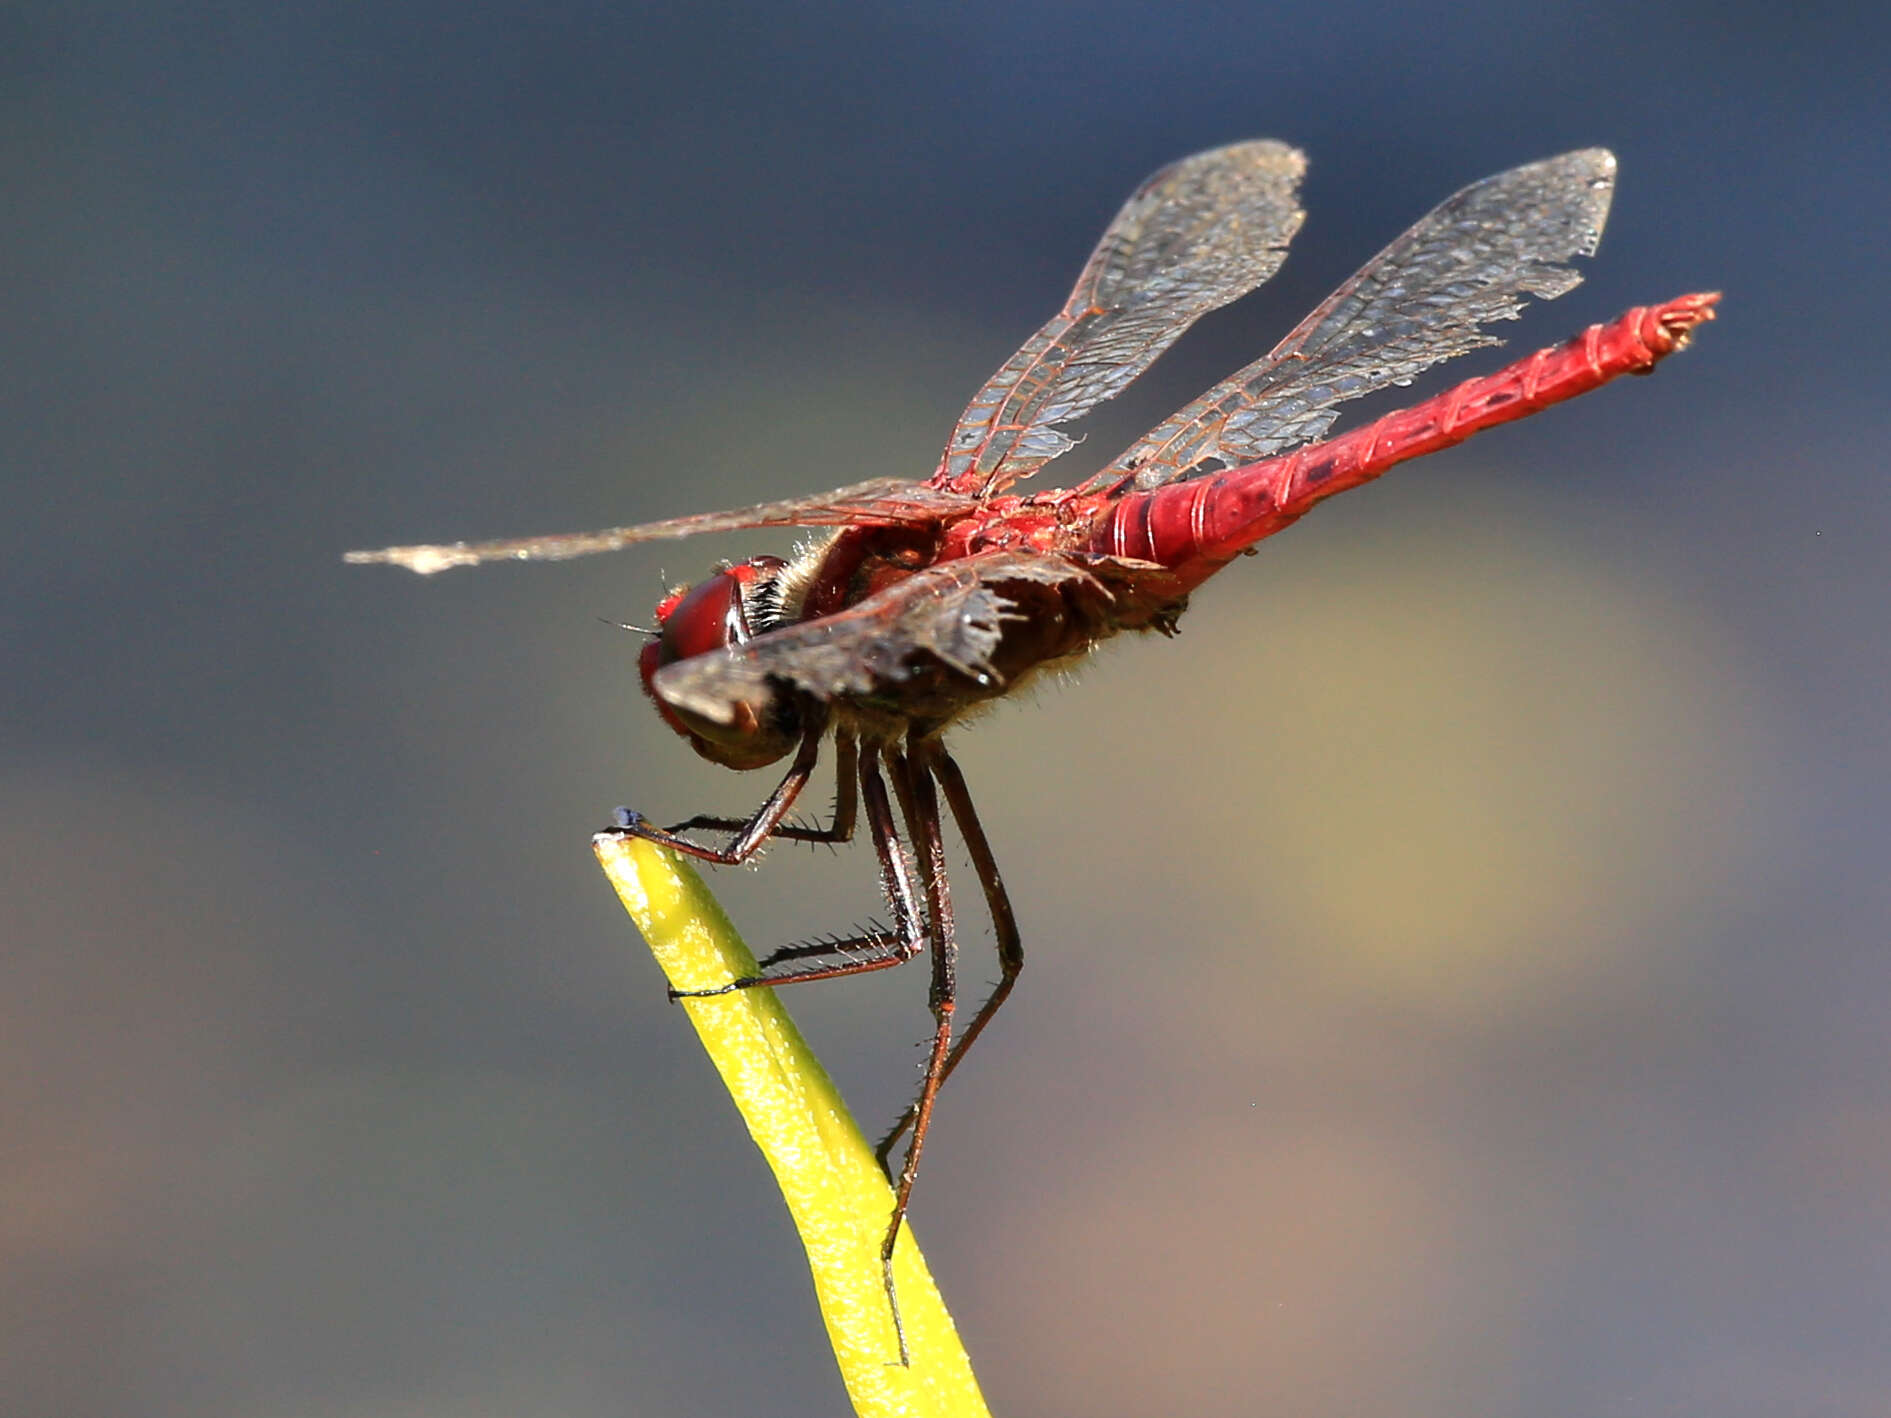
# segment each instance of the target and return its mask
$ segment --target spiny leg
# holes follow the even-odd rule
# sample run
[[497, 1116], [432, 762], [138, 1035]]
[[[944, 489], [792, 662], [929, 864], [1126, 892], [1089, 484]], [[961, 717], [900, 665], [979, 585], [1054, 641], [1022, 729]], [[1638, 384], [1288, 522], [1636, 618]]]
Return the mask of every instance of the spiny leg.
[[881, 1250], [883, 1279], [895, 1326], [901, 1365], [909, 1365], [909, 1353], [894, 1284], [893, 1259], [896, 1242], [907, 1212], [933, 1108], [946, 1069], [956, 1006], [956, 948], [941, 821], [932, 777], [915, 743], [910, 753], [889, 755], [889, 764], [919, 862], [933, 947], [932, 974], [928, 1001], [935, 1027], [920, 1093], [912, 1109], [911, 1141], [895, 1187], [895, 1204]]
[[724, 848], [716, 848], [693, 842], [676, 834], [682, 829], [664, 830], [654, 826], [635, 813], [620, 809], [620, 820], [608, 831], [645, 840], [716, 865], [739, 865], [753, 855], [770, 837], [783, 830], [779, 825], [812, 775], [826, 729], [825, 719], [816, 717], [806, 728], [794, 759], [783, 779], [746, 822], [729, 822], [737, 833]]
[[[1000, 980], [951, 1049], [939, 1079], [942, 1086], [1011, 992], [1023, 966], [1021, 935], [993, 853], [976, 812], [960, 768], [936, 739], [915, 748], [924, 768], [936, 776], [981, 884], [994, 929], [1001, 970]], [[891, 1176], [889, 1157], [897, 1141], [915, 1121], [917, 1104], [910, 1106], [879, 1143], [875, 1151], [883, 1170]]]
[[[835, 845], [851, 842], [856, 820], [858, 750], [854, 736], [845, 729], [836, 733], [836, 796], [830, 825], [825, 828], [786, 824], [776, 826], [769, 835], [776, 839]], [[709, 830], [742, 833], [748, 831], [752, 820], [706, 815], [699, 815], [668, 828], [670, 835], [693, 830]]]
[[[935, 1099], [947, 1065], [956, 1000], [955, 955], [942, 829], [930, 771], [915, 767], [904, 753], [870, 746], [858, 754], [858, 790], [881, 869], [882, 885], [896, 923], [892, 940], [871, 934], [813, 947], [785, 947], [810, 956], [867, 945], [874, 954], [835, 964], [807, 965], [772, 976], [758, 974], [700, 991], [671, 991], [672, 999], [707, 997], [749, 988], [835, 978], [893, 967], [912, 958], [925, 944], [929, 925], [936, 947], [929, 999], [936, 1027], [919, 1098], [912, 1111], [912, 1140], [896, 1187], [895, 1204], [881, 1248], [883, 1284], [894, 1324], [901, 1365], [911, 1365], [891, 1262], [909, 1202]], [[766, 840], [812, 773], [821, 733], [811, 729], [782, 782], [723, 854], [688, 842], [634, 819], [616, 829], [709, 860], [733, 865]], [[879, 763], [883, 753], [907, 828], [920, 854], [924, 916]]]
[[[709, 997], [744, 989], [829, 979], [891, 968], [909, 960], [923, 948], [926, 936], [913, 877], [880, 769], [878, 751], [870, 746], [859, 758], [859, 784], [869, 830], [880, 863], [882, 886], [894, 917], [893, 937], [868, 933], [835, 943], [821, 953], [831, 953], [859, 946], [872, 953], [833, 964], [807, 965], [773, 975], [761, 974], [740, 978], [718, 987], [691, 991], [671, 991], [672, 999]], [[903, 771], [903, 763], [896, 759], [890, 762], [896, 774]]]

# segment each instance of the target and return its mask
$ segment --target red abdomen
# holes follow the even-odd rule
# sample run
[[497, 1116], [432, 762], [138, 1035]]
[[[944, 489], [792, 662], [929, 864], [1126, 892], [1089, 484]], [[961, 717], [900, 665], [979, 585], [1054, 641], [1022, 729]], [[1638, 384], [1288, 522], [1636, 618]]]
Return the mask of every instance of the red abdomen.
[[1157, 562], [1177, 570], [1190, 585], [1197, 584], [1245, 548], [1292, 523], [1325, 498], [1376, 477], [1402, 461], [1451, 446], [1487, 428], [1527, 416], [1550, 405], [1587, 392], [1623, 374], [1648, 372], [1661, 358], [1681, 347], [1694, 327], [1711, 318], [1718, 293], [1686, 295], [1658, 306], [1633, 308], [1607, 325], [1592, 326], [1561, 346], [1540, 350], [1489, 376], [1468, 380], [1437, 396], [1334, 439], [1264, 461], [1122, 497], [1091, 535], [1090, 550]]

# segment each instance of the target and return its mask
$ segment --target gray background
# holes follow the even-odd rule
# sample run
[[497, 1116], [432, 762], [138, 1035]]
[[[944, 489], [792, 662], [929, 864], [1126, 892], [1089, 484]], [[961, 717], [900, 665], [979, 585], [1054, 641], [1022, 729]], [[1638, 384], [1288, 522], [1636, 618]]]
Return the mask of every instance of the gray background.
[[[1722, 286], [1725, 317], [1671, 365], [1349, 495], [1203, 590], [1178, 643], [1132, 642], [958, 740], [1028, 934], [1023, 987], [942, 1105], [915, 1218], [995, 1406], [1012, 1414], [1886, 1414], [1891, 1404], [1891, 978], [1887, 782], [1886, 21], [1865, 6], [1369, 4], [9, 6], [0, 17], [4, 149], [0, 790], [0, 1387], [8, 1414], [151, 1418], [834, 1413], [844, 1404], [783, 1210], [679, 1013], [589, 861], [586, 835], [623, 801], [661, 816], [749, 806], [767, 785], [699, 764], [641, 703], [629, 636], [668, 580], [785, 537], [660, 546], [597, 562], [414, 578], [339, 564], [348, 546], [611, 525], [928, 470], [962, 400], [1056, 304], [1115, 204], [1149, 169], [1190, 150], [1264, 134], [1307, 148], [1309, 222], [1279, 279], [1204, 327], [1101, 418], [1058, 477], [1075, 477], [1273, 339], [1381, 242], [1459, 185], [1513, 163], [1596, 142], [1622, 157], [1616, 217], [1584, 287], [1505, 333], [1524, 350], [1641, 301]], [[907, 1100], [925, 1025], [923, 966], [788, 997], [870, 1127]], [[729, 908], [761, 946], [877, 911], [868, 854], [778, 849], [758, 873], [722, 873]], [[967, 976], [992, 975], [974, 914]]]

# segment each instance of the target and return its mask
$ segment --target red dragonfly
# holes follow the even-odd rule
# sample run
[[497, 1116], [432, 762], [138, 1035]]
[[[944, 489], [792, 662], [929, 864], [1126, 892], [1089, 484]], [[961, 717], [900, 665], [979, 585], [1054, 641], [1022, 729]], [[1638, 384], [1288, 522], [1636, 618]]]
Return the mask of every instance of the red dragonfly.
[[[1610, 204], [1617, 163], [1606, 149], [1581, 150], [1499, 173], [1452, 196], [1376, 255], [1268, 353], [1192, 401], [1078, 487], [1018, 494], [1009, 489], [1074, 446], [1060, 428], [1120, 392], [1201, 316], [1253, 290], [1275, 273], [1304, 217], [1295, 198], [1305, 159], [1280, 142], [1252, 140], [1191, 156], [1159, 171], [1136, 191], [1108, 227], [1065, 304], [981, 389], [960, 417], [929, 480], [876, 479], [815, 496], [590, 533], [349, 553], [348, 561], [398, 564], [423, 574], [493, 560], [566, 559], [654, 539], [777, 525], [836, 529], [792, 560], [753, 556], [663, 598], [639, 668], [659, 714], [706, 759], [741, 770], [792, 758], [784, 778], [746, 821], [699, 815], [666, 831], [623, 809], [615, 829], [720, 865], [746, 862], [769, 840], [847, 842], [862, 802], [893, 926], [773, 951], [758, 974], [697, 995], [831, 978], [898, 966], [931, 945], [933, 1036], [918, 1097], [878, 1146], [884, 1168], [900, 1136], [910, 1132], [881, 1258], [897, 1324], [890, 1263], [939, 1089], [1013, 989], [1023, 961], [1019, 930], [989, 844], [943, 735], [960, 717], [1124, 630], [1172, 632], [1193, 590], [1234, 558], [1332, 496], [1405, 461], [1596, 388], [1623, 373], [1647, 373], [1712, 315], [1717, 293], [1693, 294], [1641, 309], [1326, 442], [1340, 403], [1411, 379], [1433, 364], [1498, 341], [1482, 328], [1579, 283], [1567, 261], [1594, 253]], [[939, 806], [941, 793], [968, 851], [995, 927], [1001, 979], [957, 1035], [956, 937]], [[818, 828], [786, 820], [831, 733], [839, 784], [831, 824]], [[688, 831], [730, 832], [723, 846], [690, 840]]]

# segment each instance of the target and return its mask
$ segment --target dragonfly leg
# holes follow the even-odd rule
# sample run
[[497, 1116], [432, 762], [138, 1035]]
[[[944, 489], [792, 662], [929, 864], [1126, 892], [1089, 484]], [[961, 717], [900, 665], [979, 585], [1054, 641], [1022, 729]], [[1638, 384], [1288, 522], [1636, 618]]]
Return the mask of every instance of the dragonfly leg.
[[[656, 827], [637, 814], [620, 808], [618, 821], [608, 831], [649, 841], [715, 865], [738, 865], [750, 858], [769, 838], [787, 830], [779, 826], [813, 773], [826, 727], [824, 720], [810, 722], [785, 777], [746, 821], [707, 820], [708, 824], [731, 827], [736, 833], [723, 848], [709, 847], [677, 835], [683, 827], [666, 831]], [[842, 806], [848, 807], [847, 818], [851, 819], [851, 776], [845, 773], [836, 815], [838, 825]], [[843, 754], [838, 765], [845, 771], [852, 753]]]
[[[1023, 965], [1022, 944], [1014, 913], [991, 847], [978, 817], [961, 770], [939, 742], [932, 741], [919, 747], [926, 767], [937, 777], [982, 887], [995, 934], [1001, 974], [998, 982], [951, 1049], [941, 1073], [941, 1085], [951, 1074], [1012, 991]], [[909, 1108], [879, 1142], [876, 1152], [882, 1168], [891, 1176], [890, 1155], [899, 1138], [914, 1124], [918, 1105]]]
[[[836, 734], [836, 796], [830, 825], [824, 828], [793, 824], [778, 824], [770, 834], [774, 839], [837, 845], [852, 841], [857, 811], [857, 746], [853, 735], [843, 730]], [[749, 831], [751, 820], [699, 814], [666, 830], [672, 835], [694, 830], [726, 831], [739, 834]]]
[[[768, 963], [863, 950], [861, 956], [829, 964], [806, 964], [774, 974], [759, 973], [704, 990], [671, 991], [671, 999], [708, 997], [761, 986], [768, 987], [836, 978], [894, 967], [911, 959], [925, 946], [926, 934], [913, 875], [882, 776], [877, 751], [870, 747], [858, 760], [859, 787], [869, 829], [881, 867], [882, 886], [894, 916], [893, 934], [864, 933], [838, 941], [787, 947], [768, 957]], [[894, 773], [904, 772], [904, 764], [895, 760]]]
[[889, 765], [918, 859], [933, 950], [929, 1006], [935, 1025], [919, 1095], [911, 1109], [911, 1136], [904, 1161], [895, 1183], [895, 1203], [881, 1250], [883, 1281], [893, 1316], [901, 1365], [910, 1361], [894, 1283], [893, 1256], [900, 1229], [904, 1223], [934, 1105], [946, 1071], [956, 1009], [956, 943], [942, 828], [927, 746], [913, 740], [907, 753], [889, 756]]

